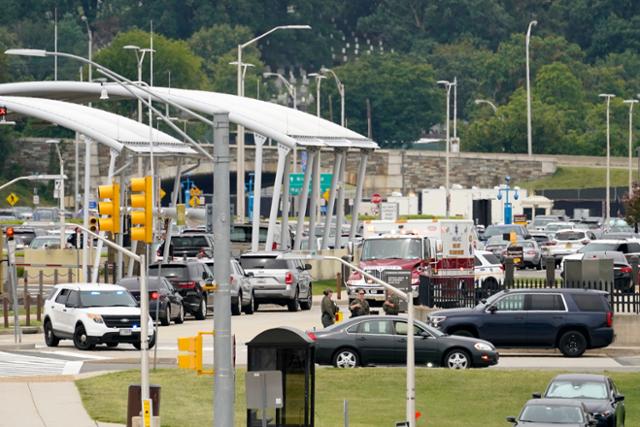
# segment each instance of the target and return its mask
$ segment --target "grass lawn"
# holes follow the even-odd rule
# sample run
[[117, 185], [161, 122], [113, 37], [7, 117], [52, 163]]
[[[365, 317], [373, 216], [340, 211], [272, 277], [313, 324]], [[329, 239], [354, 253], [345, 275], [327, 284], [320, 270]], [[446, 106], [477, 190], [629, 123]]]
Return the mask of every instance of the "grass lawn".
[[[335, 293], [336, 289], [336, 279], [334, 278], [330, 279], [313, 281], [313, 294], [316, 295], [322, 295], [322, 292], [327, 288], [332, 289]], [[343, 286], [343, 291], [347, 290]]]
[[[504, 417], [517, 414], [533, 391], [541, 391], [557, 371], [483, 370], [455, 371], [421, 368], [416, 371], [416, 409], [422, 413], [417, 426], [452, 427], [503, 427], [507, 425]], [[405, 370], [401, 368], [386, 368], [343, 370], [323, 368], [316, 370], [316, 409], [315, 424], [320, 427], [334, 427], [342, 425], [343, 400], [347, 399], [349, 404], [350, 427], [391, 426], [404, 418], [405, 399]], [[161, 385], [161, 415], [163, 427], [198, 427], [212, 424], [213, 379], [209, 376], [197, 376], [188, 370], [164, 369], [151, 373], [151, 383]], [[91, 417], [99, 421], [125, 423], [127, 387], [132, 383], [139, 383], [139, 371], [126, 371], [80, 380], [76, 382], [84, 403]], [[640, 373], [609, 372], [626, 398], [627, 413], [626, 426], [640, 426], [640, 411], [636, 410], [640, 395]], [[236, 426], [246, 426], [244, 383], [245, 371], [238, 369], [235, 401]]]
[[[517, 182], [515, 185], [531, 190], [554, 189], [578, 189], [600, 187], [605, 187], [606, 179], [606, 168], [568, 167], [558, 167], [556, 171], [553, 175], [536, 180], [530, 181]], [[624, 169], [611, 168], [611, 186], [624, 187], [628, 185], [628, 171]], [[633, 181], [638, 179], [637, 171], [633, 170]]]

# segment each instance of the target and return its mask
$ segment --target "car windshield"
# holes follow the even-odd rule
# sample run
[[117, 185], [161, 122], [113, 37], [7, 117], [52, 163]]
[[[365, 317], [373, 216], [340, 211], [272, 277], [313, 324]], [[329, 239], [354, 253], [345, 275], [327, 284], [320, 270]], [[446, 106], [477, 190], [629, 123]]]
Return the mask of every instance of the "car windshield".
[[133, 297], [126, 290], [108, 291], [93, 290], [95, 291], [80, 291], [80, 307], [112, 307], [117, 306], [132, 307], [136, 307], [137, 303]]
[[567, 241], [577, 241], [585, 238], [585, 233], [580, 231], [564, 231], [556, 233], [555, 238], [556, 240]]
[[288, 269], [289, 267], [286, 260], [280, 259], [273, 257], [241, 257], [240, 262], [241, 266], [246, 270], [251, 269]]
[[35, 237], [29, 245], [29, 249], [40, 249], [47, 248], [51, 249], [55, 248], [60, 249], [60, 237], [51, 238], [53, 237]]
[[503, 236], [501, 234], [499, 235], [495, 235], [488, 239], [486, 244], [489, 245], [506, 245], [510, 242], [508, 240], [504, 240]]
[[533, 221], [533, 226], [538, 227], [542, 227], [552, 222], [557, 221], [558, 218], [545, 218], [536, 217]]
[[361, 260], [390, 259], [418, 259], [422, 257], [421, 248], [422, 248], [421, 239], [402, 238], [400, 239], [369, 239], [364, 241], [362, 251]]
[[581, 423], [584, 421], [582, 412], [579, 407], [575, 406], [549, 405], [529, 405], [524, 408], [520, 416], [520, 422], [531, 422], [557, 424], [572, 424]]
[[584, 255], [584, 260], [595, 259], [612, 259], [616, 265], [617, 264], [629, 265], [623, 253], [615, 251], [611, 251], [607, 252], [590, 252]]
[[482, 253], [481, 255], [489, 264], [496, 265], [501, 264], [500, 260], [492, 253]]
[[592, 242], [577, 251], [580, 253], [596, 252], [607, 251], [615, 251], [619, 245], [615, 243]]
[[187, 248], [191, 248], [195, 247], [199, 248], [204, 247], [208, 247], [209, 245], [207, 239], [203, 236], [183, 236], [181, 237], [171, 237], [171, 245], [174, 249]]
[[523, 227], [516, 225], [493, 225], [486, 228], [484, 235], [487, 238], [498, 235], [508, 234], [512, 231], [521, 236], [525, 235]]
[[573, 228], [573, 224], [569, 223], [550, 223], [545, 227], [545, 231], [557, 231], [561, 229], [569, 228]]
[[[252, 230], [251, 226], [245, 226], [235, 225], [231, 227], [230, 238], [231, 242], [242, 243], [250, 243], [252, 236]], [[265, 243], [267, 236], [268, 227], [259, 227], [259, 243]]]
[[149, 276], [160, 276], [165, 277], [169, 279], [183, 279], [187, 280], [189, 277], [188, 269], [186, 265], [150, 265], [149, 268]]
[[592, 381], [572, 381], [558, 380], [551, 383], [546, 393], [545, 397], [559, 398], [584, 399], [607, 399], [607, 389], [605, 383]]

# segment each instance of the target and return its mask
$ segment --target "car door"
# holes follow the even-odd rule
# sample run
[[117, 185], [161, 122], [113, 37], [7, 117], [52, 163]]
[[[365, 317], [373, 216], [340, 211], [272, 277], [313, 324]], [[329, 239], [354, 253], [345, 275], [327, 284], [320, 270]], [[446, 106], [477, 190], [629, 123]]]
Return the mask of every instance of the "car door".
[[167, 300], [167, 304], [170, 308], [171, 315], [177, 315], [180, 311], [182, 305], [181, 298], [172, 285], [166, 278], [160, 278], [159, 282], [158, 287], [159, 292], [163, 294]]
[[615, 409], [615, 415], [616, 423], [615, 427], [622, 426], [625, 419], [626, 411], [624, 401], [615, 402], [615, 397], [621, 394], [617, 388], [614, 382], [609, 378], [607, 378], [608, 386], [610, 394], [609, 398], [612, 403], [612, 405]]
[[75, 290], [70, 290], [68, 297], [65, 303], [64, 307], [61, 312], [59, 325], [62, 331], [70, 333], [74, 332], [77, 315], [76, 311], [80, 306], [80, 298], [79, 291]]
[[373, 319], [367, 320], [360, 323], [357, 331], [356, 344], [361, 357], [364, 363], [386, 363], [388, 364], [395, 363], [396, 358], [395, 351], [395, 335], [393, 331], [393, 326], [391, 321], [386, 319]]
[[526, 312], [526, 332], [528, 340], [531, 345], [550, 346], [554, 346], [558, 330], [566, 321], [567, 309], [562, 295], [557, 293], [532, 293], [527, 295], [525, 303]]
[[[431, 363], [436, 364], [438, 359], [438, 352], [437, 343], [435, 337], [415, 323], [414, 325], [414, 338], [415, 362], [419, 364], [424, 364]], [[394, 322], [394, 330], [396, 335], [395, 344], [396, 363], [401, 364], [406, 364], [406, 351], [408, 327], [407, 321], [403, 320], [398, 320]]]
[[525, 293], [520, 292], [516, 293], [508, 293], [496, 301], [490, 306], [486, 308], [483, 314], [481, 324], [478, 326], [480, 337], [489, 341], [496, 345], [515, 346], [525, 344], [528, 342], [526, 330]]
[[311, 276], [305, 268], [304, 263], [300, 260], [295, 260], [295, 271], [297, 271], [300, 287], [300, 295], [308, 296], [310, 289]]
[[63, 324], [64, 319], [63, 316], [63, 310], [66, 310], [65, 304], [69, 294], [71, 290], [67, 289], [63, 289], [58, 292], [55, 298], [46, 303], [50, 304], [52, 326], [54, 330], [63, 331], [65, 330]]

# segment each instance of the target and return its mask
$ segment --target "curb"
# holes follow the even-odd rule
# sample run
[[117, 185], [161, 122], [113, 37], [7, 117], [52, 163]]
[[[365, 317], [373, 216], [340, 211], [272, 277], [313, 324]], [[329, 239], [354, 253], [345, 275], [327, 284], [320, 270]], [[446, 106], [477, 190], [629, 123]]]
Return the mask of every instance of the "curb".
[[[22, 327], [21, 328], [22, 334], [37, 334], [42, 332], [42, 330], [40, 326], [30, 326], [28, 327], [24, 326]], [[14, 333], [12, 326], [10, 328], [2, 331], [0, 331], [0, 335], [13, 335]]]
[[31, 349], [35, 349], [35, 344], [28, 344], [24, 343], [26, 344], [0, 344], [0, 350], [18, 350]]

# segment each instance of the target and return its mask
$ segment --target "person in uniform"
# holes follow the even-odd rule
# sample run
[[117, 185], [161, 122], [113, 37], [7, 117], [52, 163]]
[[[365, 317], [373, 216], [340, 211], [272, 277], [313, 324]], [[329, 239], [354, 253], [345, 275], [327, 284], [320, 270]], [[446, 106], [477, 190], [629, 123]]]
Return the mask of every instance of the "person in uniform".
[[338, 307], [332, 299], [333, 291], [328, 288], [323, 291], [324, 296], [321, 303], [321, 320], [323, 327], [327, 327], [335, 323], [335, 317]]
[[386, 299], [383, 304], [383, 309], [386, 315], [397, 315], [400, 311], [400, 299], [398, 295], [388, 290], [386, 292]]
[[359, 289], [357, 293], [357, 297], [349, 307], [351, 312], [351, 317], [356, 317], [370, 314], [370, 308], [368, 303], [365, 298], [365, 293], [364, 289]]

